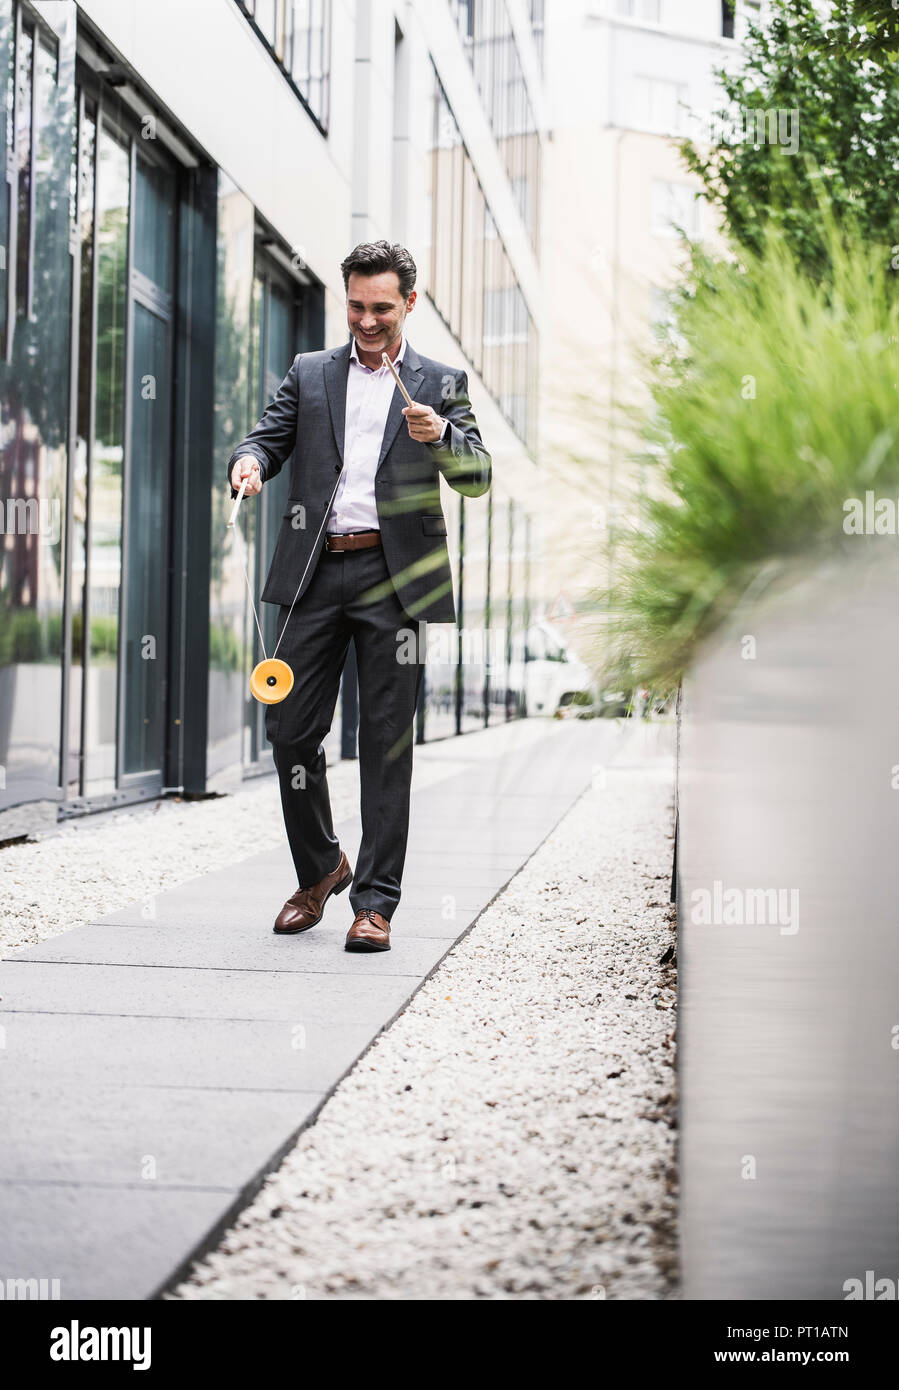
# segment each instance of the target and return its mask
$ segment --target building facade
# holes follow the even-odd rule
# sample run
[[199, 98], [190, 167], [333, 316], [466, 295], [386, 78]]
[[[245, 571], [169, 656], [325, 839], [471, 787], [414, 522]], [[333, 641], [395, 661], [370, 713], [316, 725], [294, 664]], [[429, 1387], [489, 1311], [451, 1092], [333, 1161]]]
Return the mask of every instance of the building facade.
[[[262, 710], [249, 693], [248, 674], [262, 654], [245, 578], [246, 569], [270, 653], [277, 610], [258, 599], [286, 501], [287, 467], [225, 528], [231, 504], [223, 464], [274, 393], [296, 353], [348, 339], [340, 261], [356, 242], [383, 237], [408, 245], [418, 265], [418, 300], [406, 329], [417, 351], [464, 368], [495, 476], [487, 498], [466, 500], [443, 485], [459, 621], [431, 629], [418, 739], [457, 734], [520, 714], [525, 631], [541, 600], [533, 496], [537, 469], [544, 135], [543, 6], [533, 0], [0, 0], [0, 147], [6, 151], [6, 184], [0, 192], [0, 841], [69, 815], [170, 792], [199, 795], [236, 788], [244, 777], [272, 769]], [[353, 753], [355, 672], [350, 660], [344, 678], [344, 723], [330, 735], [329, 756]]]
[[[721, 251], [717, 219], [699, 196], [701, 182], [686, 167], [677, 148], [685, 136], [703, 145], [724, 98], [715, 70], [740, 65], [747, 24], [766, 17], [766, 0], [567, 0], [546, 10], [547, 93], [552, 117], [548, 150], [544, 272], [547, 312], [543, 338], [541, 428], [545, 444], [541, 463], [555, 490], [556, 506], [546, 520], [545, 551], [548, 566], [558, 556], [558, 568], [547, 575], [548, 586], [565, 594], [571, 634], [584, 633], [585, 652], [601, 649], [593, 596], [614, 574], [622, 533], [636, 523], [640, 495], [654, 483], [635, 456], [639, 449], [630, 413], [647, 409], [643, 354], [652, 350], [654, 329], [668, 319], [667, 292], [675, 285], [686, 259], [679, 230]], [[561, 561], [571, 534], [581, 536], [582, 564], [576, 573]]]

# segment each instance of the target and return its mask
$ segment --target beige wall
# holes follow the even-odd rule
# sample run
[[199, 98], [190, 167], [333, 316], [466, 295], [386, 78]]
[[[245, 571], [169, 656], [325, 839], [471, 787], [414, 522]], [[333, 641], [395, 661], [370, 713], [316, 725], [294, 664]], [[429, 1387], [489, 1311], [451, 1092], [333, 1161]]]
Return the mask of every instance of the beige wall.
[[[546, 262], [544, 268], [547, 305], [541, 404], [544, 477], [551, 478], [544, 518], [547, 587], [576, 605], [607, 580], [615, 532], [633, 515], [640, 486], [652, 486], [652, 476], [627, 459], [636, 437], [619, 407], [649, 404], [639, 353], [651, 345], [652, 287], [671, 288], [686, 257], [678, 237], [654, 234], [651, 223], [654, 181], [700, 187], [680, 158], [675, 138], [610, 123], [617, 113], [627, 109], [634, 74], [656, 66], [660, 75], [678, 81], [680, 61], [694, 76], [720, 59], [716, 32], [705, 49], [699, 39], [670, 38], [666, 58], [658, 28], [636, 37], [650, 44], [649, 58], [635, 48], [630, 69], [621, 59], [630, 51], [610, 34], [610, 26], [587, 21], [586, 6], [573, 0], [549, 33], [548, 80], [552, 131], [546, 177]], [[710, 208], [700, 209], [700, 236], [720, 245]], [[596, 632], [596, 619], [588, 616], [569, 625], [574, 632]]]

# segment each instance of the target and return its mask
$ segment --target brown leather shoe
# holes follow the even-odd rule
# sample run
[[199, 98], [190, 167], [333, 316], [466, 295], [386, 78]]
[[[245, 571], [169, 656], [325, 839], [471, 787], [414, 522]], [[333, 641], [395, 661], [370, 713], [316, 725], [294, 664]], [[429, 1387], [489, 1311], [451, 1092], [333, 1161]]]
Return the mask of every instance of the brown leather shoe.
[[318, 883], [307, 888], [299, 888], [287, 901], [276, 919], [273, 930], [279, 934], [293, 934], [307, 930], [321, 920], [325, 904], [330, 895], [344, 891], [352, 881], [353, 874], [345, 854], [342, 850], [337, 868]]
[[390, 949], [390, 928], [389, 921], [376, 911], [369, 909], [361, 909], [356, 915], [353, 923], [348, 932], [345, 944], [346, 951], [361, 952], [385, 951]]

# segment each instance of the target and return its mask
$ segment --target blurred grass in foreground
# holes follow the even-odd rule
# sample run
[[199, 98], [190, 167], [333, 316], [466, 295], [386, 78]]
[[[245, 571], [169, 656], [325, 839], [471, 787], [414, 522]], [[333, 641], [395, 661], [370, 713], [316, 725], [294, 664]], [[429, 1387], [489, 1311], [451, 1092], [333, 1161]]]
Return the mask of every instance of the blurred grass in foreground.
[[832, 277], [825, 286], [809, 280], [777, 234], [769, 235], [761, 255], [741, 254], [740, 263], [710, 260], [695, 246], [689, 278], [673, 306], [675, 322], [658, 353], [643, 357], [657, 414], [639, 422], [650, 484], [637, 528], [621, 538], [621, 558], [610, 588], [596, 596], [604, 610], [607, 680], [627, 686], [644, 683], [663, 688], [675, 685], [691, 662], [699, 643], [718, 626], [763, 571], [776, 572], [801, 555], [832, 554], [835, 547], [864, 542], [843, 532], [844, 502], [873, 488], [880, 495], [899, 496], [899, 300], [889, 246], [845, 241], [831, 226]]

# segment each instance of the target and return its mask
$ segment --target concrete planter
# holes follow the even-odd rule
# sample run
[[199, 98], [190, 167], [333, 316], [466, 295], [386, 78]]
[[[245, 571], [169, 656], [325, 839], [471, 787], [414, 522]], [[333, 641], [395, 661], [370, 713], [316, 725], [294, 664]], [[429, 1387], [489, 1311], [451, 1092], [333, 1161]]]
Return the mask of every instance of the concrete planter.
[[685, 1297], [700, 1299], [844, 1299], [871, 1270], [874, 1278], [897, 1278], [899, 1215], [894, 1183], [899, 1160], [899, 726], [899, 563], [889, 548], [821, 567], [744, 608], [703, 653], [683, 684], [680, 718], [677, 900], [679, 924], [682, 1253]]
[[8, 763], [8, 755], [10, 746], [15, 699], [15, 688], [17, 667], [13, 665], [0, 667], [0, 766], [5, 768]]

